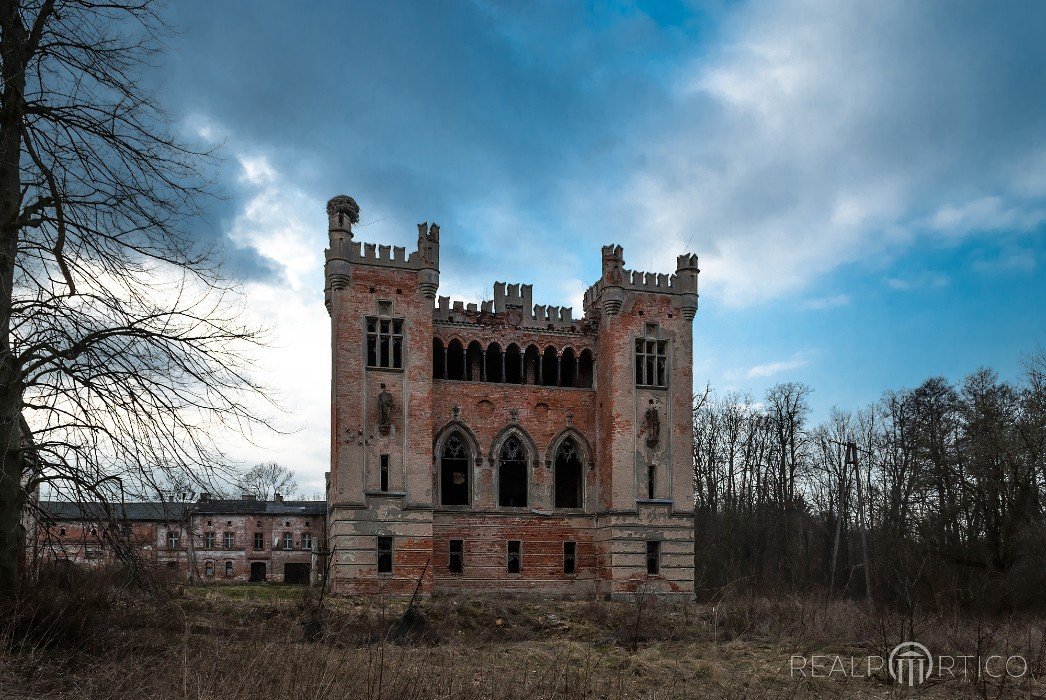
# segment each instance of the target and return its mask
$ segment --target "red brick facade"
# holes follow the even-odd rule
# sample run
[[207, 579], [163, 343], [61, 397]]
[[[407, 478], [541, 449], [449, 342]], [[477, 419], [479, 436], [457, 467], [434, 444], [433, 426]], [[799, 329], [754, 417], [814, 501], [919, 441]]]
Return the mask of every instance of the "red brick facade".
[[328, 476], [328, 543], [334, 551], [330, 574], [335, 591], [412, 593], [428, 561], [422, 591], [491, 591], [581, 595], [625, 593], [643, 582], [679, 594], [692, 591], [693, 521], [691, 434], [692, 368], [692, 322], [697, 306], [697, 258], [682, 254], [674, 275], [625, 271], [621, 247], [603, 247], [603, 276], [586, 292], [583, 318], [574, 319], [572, 309], [533, 305], [531, 286], [495, 283], [493, 301], [466, 305], [437, 295], [439, 272], [439, 227], [420, 224], [417, 251], [358, 243], [351, 230], [359, 209], [349, 197], [335, 197], [328, 205], [330, 247], [326, 254], [326, 303], [332, 319], [332, 423], [331, 470]]

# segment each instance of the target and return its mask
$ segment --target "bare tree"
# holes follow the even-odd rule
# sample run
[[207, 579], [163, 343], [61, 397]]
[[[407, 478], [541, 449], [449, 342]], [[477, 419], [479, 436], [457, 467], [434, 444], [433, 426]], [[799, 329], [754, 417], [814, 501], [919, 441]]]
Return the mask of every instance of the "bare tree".
[[[185, 230], [208, 186], [201, 173], [211, 155], [183, 144], [173, 135], [172, 122], [153, 94], [146, 93], [140, 72], [159, 52], [168, 33], [149, 0], [0, 0], [0, 74], [3, 82], [0, 109], [0, 449], [4, 450], [0, 488], [0, 598], [18, 591], [19, 516], [27, 490], [47, 481], [52, 493], [105, 501], [123, 490], [128, 498], [154, 495], [164, 483], [197, 483], [201, 489], [230, 462], [211, 438], [230, 427], [245, 433], [268, 424], [256, 411], [263, 393], [253, 378], [245, 350], [261, 341], [257, 330], [243, 323], [237, 289], [222, 277], [215, 255], [195, 243]], [[31, 433], [35, 460], [26, 460], [20, 447], [19, 422], [23, 415]]]
[[246, 471], [237, 481], [237, 485], [241, 493], [252, 494], [262, 500], [274, 500], [276, 493], [286, 496], [295, 495], [299, 489], [294, 472], [274, 462], [268, 462], [255, 465]]

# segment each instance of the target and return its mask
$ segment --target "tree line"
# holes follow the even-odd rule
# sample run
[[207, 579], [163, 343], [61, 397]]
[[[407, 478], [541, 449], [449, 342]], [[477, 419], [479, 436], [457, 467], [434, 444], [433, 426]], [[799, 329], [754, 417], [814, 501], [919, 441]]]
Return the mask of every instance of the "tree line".
[[1046, 601], [1046, 529], [1043, 507], [1046, 477], [1046, 349], [1022, 358], [1023, 374], [1014, 382], [1004, 381], [991, 369], [978, 369], [957, 385], [941, 377], [929, 378], [916, 388], [887, 391], [879, 400], [854, 412], [836, 409], [818, 425], [811, 424], [810, 387], [794, 382], [775, 385], [759, 403], [747, 394], [704, 392], [694, 403], [695, 581], [700, 597], [713, 598], [727, 590], [792, 591], [823, 589], [834, 595], [867, 596], [879, 601], [941, 607], [954, 604], [998, 611], [1039, 607]]

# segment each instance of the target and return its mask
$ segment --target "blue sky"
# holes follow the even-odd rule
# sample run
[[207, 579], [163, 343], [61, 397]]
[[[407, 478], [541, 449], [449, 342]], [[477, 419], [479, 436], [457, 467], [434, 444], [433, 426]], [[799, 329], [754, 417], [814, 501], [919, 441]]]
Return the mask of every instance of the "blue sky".
[[229, 270], [244, 279], [252, 312], [272, 326], [274, 346], [259, 361], [288, 411], [282, 422], [292, 433], [242, 448], [245, 461], [272, 457], [298, 472], [307, 493], [319, 492], [328, 457], [328, 324], [322, 301], [323, 202], [336, 193], [352, 194], [362, 206], [362, 240], [412, 246], [420, 220], [438, 221], [443, 233], [441, 293], [475, 301], [488, 295], [492, 281], [533, 282], [536, 303], [580, 305], [581, 292], [599, 275], [599, 245], [620, 242], [631, 268], [668, 272], [685, 249], [701, 256], [701, 308], [695, 322], [695, 383], [760, 395], [774, 382], [796, 380], [812, 385], [815, 416], [873, 401], [886, 389], [911, 386], [936, 373], [955, 379], [984, 364], [1015, 378], [1019, 354], [1046, 343], [1044, 262], [1046, 253], [1046, 3], [886, 2], [648, 3], [172, 3], [167, 14], [180, 30], [152, 77], [188, 137], [222, 145], [216, 184], [225, 193], [193, 231], [223, 249]]

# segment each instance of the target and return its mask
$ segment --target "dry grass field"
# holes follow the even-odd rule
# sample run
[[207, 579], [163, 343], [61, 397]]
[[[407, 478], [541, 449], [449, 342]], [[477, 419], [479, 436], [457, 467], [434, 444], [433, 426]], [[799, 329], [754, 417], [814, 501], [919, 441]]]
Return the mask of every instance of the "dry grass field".
[[[330, 598], [319, 616], [313, 590], [279, 586], [233, 586], [187, 589], [157, 600], [98, 583], [78, 585], [6, 614], [4, 654], [0, 659], [0, 697], [105, 700], [112, 698], [286, 699], [513, 698], [726, 698], [1043, 697], [1043, 620], [870, 614], [857, 602], [794, 598], [734, 597], [714, 607], [648, 597], [629, 601], [566, 601], [436, 597], [419, 603], [420, 619], [406, 628], [400, 625], [405, 600]], [[1021, 654], [1031, 668], [1020, 677], [933, 678], [914, 690], [893, 685], [884, 669], [858, 679], [849, 675], [851, 662], [860, 676], [868, 655], [886, 655], [913, 625], [919, 642], [951, 654]], [[792, 672], [796, 657], [817, 654], [819, 678]], [[830, 662], [837, 654], [845, 660], [845, 672]]]

